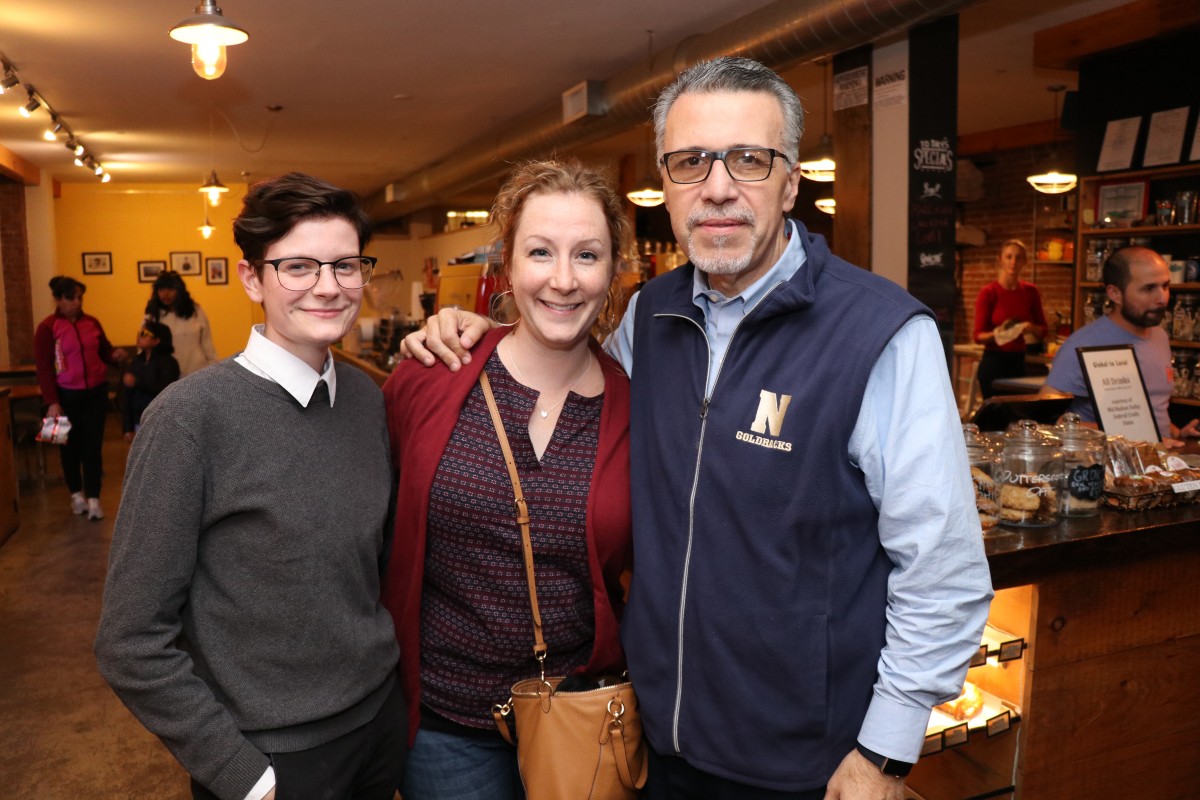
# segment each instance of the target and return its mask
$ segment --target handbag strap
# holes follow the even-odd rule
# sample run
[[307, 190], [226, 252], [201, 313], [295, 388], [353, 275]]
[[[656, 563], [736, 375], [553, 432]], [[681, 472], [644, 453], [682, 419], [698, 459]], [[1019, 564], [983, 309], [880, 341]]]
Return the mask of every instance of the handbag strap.
[[535, 640], [534, 655], [542, 670], [542, 680], [545, 680], [544, 668], [547, 648], [543, 638], [542, 621], [537, 598], [532, 546], [530, 534], [530, 518], [515, 462], [498, 408], [486, 372], [481, 371], [479, 380], [497, 435], [513, 488], [516, 519], [521, 533], [525, 566], [533, 619]]

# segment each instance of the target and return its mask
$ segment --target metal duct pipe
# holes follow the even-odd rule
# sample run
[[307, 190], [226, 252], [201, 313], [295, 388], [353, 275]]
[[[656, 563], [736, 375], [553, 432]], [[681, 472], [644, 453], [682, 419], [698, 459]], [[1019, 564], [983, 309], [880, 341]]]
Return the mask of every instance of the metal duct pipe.
[[563, 125], [560, 104], [556, 103], [532, 115], [523, 116], [521, 122], [484, 134], [449, 156], [389, 185], [365, 200], [369, 214], [377, 221], [388, 220], [433, 205], [490, 179], [503, 175], [514, 162], [593, 143], [647, 121], [655, 98], [683, 69], [697, 62], [725, 55], [747, 56], [779, 71], [803, 61], [833, 55], [971, 5], [971, 0], [778, 0], [711, 32], [686, 38], [674, 48], [654, 55], [650, 67], [635, 65], [604, 81], [603, 99], [606, 115]]

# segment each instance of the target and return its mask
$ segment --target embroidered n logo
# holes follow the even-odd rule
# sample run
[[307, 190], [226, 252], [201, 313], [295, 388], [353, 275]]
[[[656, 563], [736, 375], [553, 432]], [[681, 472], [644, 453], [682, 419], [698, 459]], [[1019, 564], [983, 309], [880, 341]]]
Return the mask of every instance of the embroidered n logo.
[[778, 438], [781, 434], [782, 427], [786, 413], [792, 399], [791, 395], [784, 395], [778, 396], [774, 393], [766, 390], [761, 390], [758, 408], [751, 429], [754, 433], [762, 434], [766, 433], [769, 425], [770, 436]]

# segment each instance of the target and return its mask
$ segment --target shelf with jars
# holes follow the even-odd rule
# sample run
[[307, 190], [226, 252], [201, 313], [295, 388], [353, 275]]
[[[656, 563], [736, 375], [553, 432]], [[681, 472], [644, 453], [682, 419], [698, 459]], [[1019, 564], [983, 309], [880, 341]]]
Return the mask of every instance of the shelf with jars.
[[1079, 207], [1081, 224], [1077, 233], [1075, 327], [1082, 327], [1094, 318], [1096, 294], [1103, 300], [1102, 264], [1115, 249], [1131, 245], [1150, 247], [1160, 253], [1170, 265], [1173, 291], [1200, 291], [1200, 218], [1196, 201], [1200, 193], [1200, 163], [1104, 174], [1085, 178], [1080, 181]]
[[1075, 262], [1076, 232], [1076, 194], [1072, 193], [1060, 195], [1039, 195], [1039, 204], [1035, 209], [1033, 251], [1031, 257], [1034, 270], [1033, 279], [1036, 284], [1038, 268], [1043, 267], [1073, 266]]

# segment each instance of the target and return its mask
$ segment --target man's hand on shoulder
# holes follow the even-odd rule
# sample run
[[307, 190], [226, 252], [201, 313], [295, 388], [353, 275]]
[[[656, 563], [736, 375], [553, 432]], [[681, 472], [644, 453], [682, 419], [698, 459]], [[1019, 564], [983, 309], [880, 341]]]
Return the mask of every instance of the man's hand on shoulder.
[[903, 780], [883, 774], [879, 769], [855, 749], [845, 757], [829, 781], [824, 800], [903, 800]]
[[425, 327], [405, 337], [401, 342], [400, 353], [402, 358], [415, 358], [427, 367], [432, 367], [439, 358], [453, 371], [457, 371], [464, 364], [470, 363], [469, 349], [477, 343], [490, 328], [492, 324], [489, 318], [455, 308], [443, 308], [435, 315], [427, 319]]

